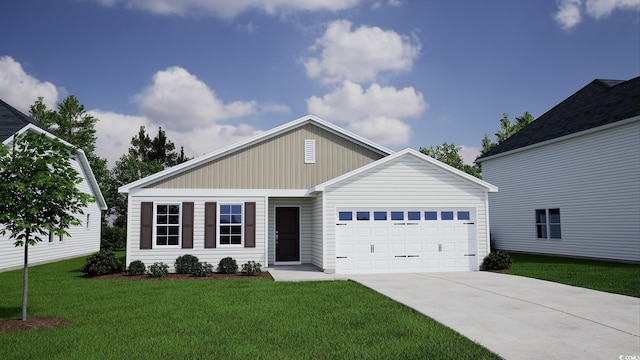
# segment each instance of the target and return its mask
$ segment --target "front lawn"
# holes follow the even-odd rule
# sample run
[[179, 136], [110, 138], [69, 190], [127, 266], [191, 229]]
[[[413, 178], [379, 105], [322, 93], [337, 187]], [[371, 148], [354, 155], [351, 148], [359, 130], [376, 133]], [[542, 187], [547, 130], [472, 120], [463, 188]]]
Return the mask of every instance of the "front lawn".
[[[336, 359], [352, 358], [409, 359], [498, 359], [495, 355], [450, 329], [355, 283], [344, 281], [293, 283], [283, 283], [260, 279], [135, 281], [125, 280], [84, 279], [78, 269], [84, 264], [84, 257], [30, 268], [29, 299], [29, 317], [63, 317], [71, 320], [71, 324], [60, 328], [7, 333], [0, 332], [0, 359], [38, 359], [177, 358]], [[22, 271], [0, 272], [0, 319], [20, 318]]]
[[515, 253], [510, 253], [513, 263], [509, 272], [511, 274], [541, 279], [586, 288], [636, 297], [640, 297], [640, 265], [605, 261], [557, 257]]

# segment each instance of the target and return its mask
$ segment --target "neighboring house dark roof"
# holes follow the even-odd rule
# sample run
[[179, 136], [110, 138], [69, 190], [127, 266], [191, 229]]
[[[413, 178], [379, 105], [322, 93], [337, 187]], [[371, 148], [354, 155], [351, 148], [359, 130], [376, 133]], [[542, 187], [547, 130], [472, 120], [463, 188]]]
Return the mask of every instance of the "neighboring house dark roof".
[[606, 80], [596, 79], [516, 133], [482, 156], [478, 160], [549, 140], [561, 137], [604, 125], [631, 118], [640, 115], [640, 76], [626, 81], [622, 80]]
[[29, 124], [31, 124], [49, 132], [47, 128], [42, 125], [28, 116], [24, 114], [0, 99], [0, 142], [4, 141]]

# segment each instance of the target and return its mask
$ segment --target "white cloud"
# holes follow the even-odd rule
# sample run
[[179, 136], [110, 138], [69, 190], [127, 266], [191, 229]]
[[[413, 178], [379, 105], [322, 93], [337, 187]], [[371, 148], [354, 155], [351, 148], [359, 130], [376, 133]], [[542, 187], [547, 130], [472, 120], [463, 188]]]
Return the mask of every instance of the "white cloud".
[[608, 17], [614, 10], [623, 10], [636, 11], [640, 10], [640, 0], [557, 0], [558, 11], [554, 15], [554, 19], [565, 29], [571, 29], [581, 22], [583, 12], [597, 20]]
[[184, 147], [185, 155], [192, 157], [196, 157], [234, 143], [260, 132], [249, 125], [241, 124], [236, 126], [228, 125], [221, 125], [213, 123], [205, 127], [182, 130], [169, 129], [144, 116], [132, 116], [105, 111], [91, 110], [90, 114], [100, 119], [96, 126], [97, 139], [96, 146], [96, 152], [100, 157], [107, 158], [110, 168], [124, 154], [126, 154], [131, 144], [131, 138], [137, 135], [140, 126], [145, 126], [146, 133], [152, 138], [157, 134], [159, 126], [165, 131], [168, 139], [174, 143], [179, 151], [180, 145]]
[[414, 61], [420, 53], [421, 46], [416, 36], [404, 36], [392, 31], [386, 31], [378, 27], [372, 27], [362, 26], [352, 31], [352, 23], [346, 20], [338, 20], [329, 24], [323, 36], [317, 39], [311, 50], [319, 52], [318, 56], [304, 60], [304, 64], [308, 78], [318, 79], [325, 83], [336, 83], [346, 80], [358, 82], [375, 82], [380, 73], [390, 73], [405, 72], [411, 70]]
[[223, 18], [233, 18], [242, 13], [251, 10], [258, 10], [270, 15], [280, 15], [295, 11], [338, 11], [352, 8], [359, 4], [362, 0], [230, 0], [135, 0], [94, 0], [105, 6], [113, 6], [122, 5], [127, 8], [134, 8], [160, 15], [177, 15], [181, 16], [192, 15], [200, 16], [204, 15]]
[[207, 127], [216, 121], [240, 117], [255, 113], [257, 105], [255, 101], [237, 101], [225, 104], [216, 95], [207, 85], [181, 67], [171, 67], [163, 71], [159, 71], [154, 75], [152, 84], [134, 97], [134, 101], [138, 104], [141, 113], [154, 123], [161, 124], [168, 129], [185, 131], [195, 128]]
[[21, 64], [9, 56], [0, 57], [0, 98], [10, 105], [27, 114], [30, 106], [36, 101], [38, 97], [44, 97], [44, 102], [48, 108], [55, 108], [58, 97], [58, 91], [55, 85], [50, 82], [43, 82], [27, 74], [24, 70]]
[[314, 96], [307, 99], [307, 106], [309, 112], [330, 121], [342, 122], [347, 124], [347, 128], [365, 137], [384, 145], [407, 145], [410, 139], [411, 127], [400, 119], [406, 118], [417, 117], [429, 106], [423, 99], [423, 95], [412, 87], [397, 89], [393, 87], [383, 87], [377, 84], [373, 84], [366, 90], [360, 85], [351, 81], [344, 81], [342, 86], [321, 97]]
[[462, 158], [464, 163], [466, 164], [473, 165], [473, 164], [475, 160], [480, 154], [480, 148], [476, 147], [471, 147], [463, 145], [460, 145], [460, 149], [459, 153]]

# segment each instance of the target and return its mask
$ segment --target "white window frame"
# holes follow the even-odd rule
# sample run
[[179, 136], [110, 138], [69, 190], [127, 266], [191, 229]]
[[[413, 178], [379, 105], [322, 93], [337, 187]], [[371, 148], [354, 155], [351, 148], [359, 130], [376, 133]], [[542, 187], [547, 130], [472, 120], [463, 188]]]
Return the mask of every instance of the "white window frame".
[[[154, 203], [153, 212], [153, 242], [154, 246], [170, 248], [181, 248], [182, 233], [181, 235], [182, 225], [182, 204], [178, 202], [175, 203], [171, 202], [172, 203], [166, 202], [168, 203]], [[169, 224], [157, 224], [158, 208], [160, 206], [178, 206], [179, 211], [178, 214], [178, 223], [169, 225]], [[158, 243], [158, 233], [157, 235], [158, 226], [166, 226], [167, 228], [170, 226], [177, 226], [178, 230], [178, 244], [174, 245], [168, 245], [168, 234], [167, 237], [167, 244], [163, 245]], [[169, 216], [169, 214], [166, 215]]]
[[[222, 203], [218, 202], [217, 206], [216, 223], [216, 242], [218, 247], [244, 247], [244, 229], [246, 218], [245, 220], [244, 206], [244, 202], [226, 202]], [[222, 214], [221, 209], [224, 206], [240, 206], [241, 221], [239, 225], [228, 224], [224, 224], [220, 222], [220, 218]], [[222, 232], [221, 231], [221, 226], [236, 226], [240, 227], [240, 244], [225, 244], [221, 243]]]
[[[555, 207], [553, 208], [541, 208], [535, 209], [535, 225], [536, 238], [539, 240], [562, 240], [562, 223], [560, 211], [560, 207]], [[550, 220], [550, 216], [549, 214], [550, 210], [558, 210], [558, 216], [560, 217], [560, 221], [556, 223], [556, 222], [552, 223]], [[558, 225], [560, 228], [560, 237], [551, 237], [551, 225]], [[546, 237], [538, 237], [538, 226], [542, 226], [544, 224], [546, 233]], [[537, 215], [538, 211], [544, 211], [545, 217], [545, 222], [543, 223], [538, 221]]]

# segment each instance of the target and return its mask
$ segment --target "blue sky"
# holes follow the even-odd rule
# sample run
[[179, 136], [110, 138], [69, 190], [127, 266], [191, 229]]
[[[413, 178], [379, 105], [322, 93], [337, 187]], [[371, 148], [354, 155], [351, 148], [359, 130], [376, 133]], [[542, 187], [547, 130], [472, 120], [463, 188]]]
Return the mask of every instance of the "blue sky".
[[141, 124], [153, 135], [160, 125], [177, 146], [184, 146], [187, 156], [198, 156], [311, 113], [394, 150], [450, 143], [462, 146], [465, 159], [470, 162], [477, 153], [483, 135], [496, 133], [503, 112], [513, 118], [529, 110], [536, 118], [596, 78], [629, 79], [640, 75], [640, 0], [535, 0], [435, 1], [419, 0], [255, 0], [237, 1], [205, 0], [20, 0], [2, 4], [4, 37], [0, 45], [0, 98], [25, 112], [40, 95], [51, 108], [69, 94], [75, 95], [91, 114], [99, 118], [97, 153], [113, 164], [126, 150]]

